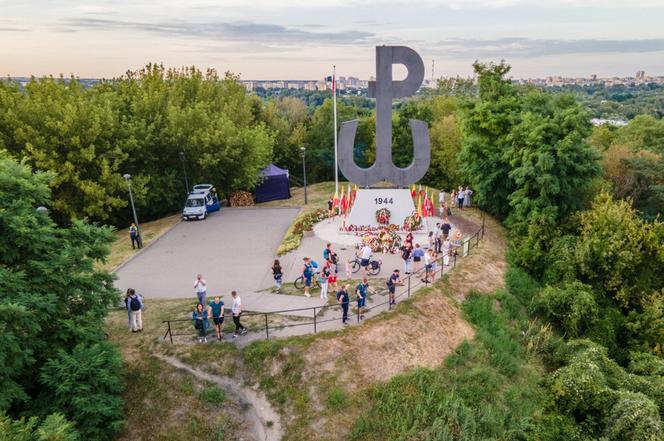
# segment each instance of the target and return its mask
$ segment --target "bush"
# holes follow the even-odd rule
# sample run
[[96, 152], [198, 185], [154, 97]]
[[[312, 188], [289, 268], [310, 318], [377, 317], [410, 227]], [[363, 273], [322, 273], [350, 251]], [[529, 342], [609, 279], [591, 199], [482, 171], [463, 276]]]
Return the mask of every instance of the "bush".
[[291, 225], [285, 235], [277, 251], [277, 255], [282, 255], [299, 247], [304, 232], [312, 230], [314, 225], [328, 217], [327, 211], [324, 209], [315, 209], [317, 210], [300, 212]]
[[654, 402], [643, 394], [626, 391], [621, 391], [618, 395], [618, 400], [613, 407], [607, 420], [606, 435], [609, 440], [622, 441], [658, 441], [664, 439], [664, 431], [662, 427], [662, 422], [658, 413], [658, 409]]
[[570, 283], [566, 283], [561, 287], [548, 286], [537, 293], [532, 302], [532, 310], [541, 315], [556, 325], [569, 337], [575, 338], [583, 335], [585, 331], [597, 318], [599, 309], [596, 303], [591, 287], [576, 281]]
[[226, 396], [225, 392], [216, 385], [214, 385], [205, 388], [200, 392], [199, 396], [201, 400], [213, 405], [220, 406], [226, 401]]
[[90, 345], [78, 344], [71, 353], [60, 350], [57, 356], [46, 363], [42, 372], [41, 381], [48, 389], [48, 396], [42, 397], [53, 403], [75, 422], [78, 430], [85, 439], [103, 440], [112, 438], [122, 426], [122, 400], [118, 395], [122, 389], [122, 384], [117, 374], [122, 370], [122, 360], [116, 347], [106, 342]]
[[630, 362], [628, 368], [629, 371], [634, 374], [641, 375], [664, 376], [664, 360], [652, 354], [643, 352], [631, 352]]
[[536, 280], [523, 270], [515, 266], [510, 266], [505, 276], [505, 280], [507, 288], [511, 294], [512, 294], [520, 300], [522, 304], [526, 305], [530, 304], [532, 298], [536, 293], [540, 287]]
[[17, 420], [12, 420], [4, 414], [0, 413], [0, 439], [4, 441], [78, 441], [79, 437], [71, 422], [69, 422], [60, 414], [53, 414], [48, 416], [42, 421], [36, 417], [32, 417], [28, 419], [24, 418]]

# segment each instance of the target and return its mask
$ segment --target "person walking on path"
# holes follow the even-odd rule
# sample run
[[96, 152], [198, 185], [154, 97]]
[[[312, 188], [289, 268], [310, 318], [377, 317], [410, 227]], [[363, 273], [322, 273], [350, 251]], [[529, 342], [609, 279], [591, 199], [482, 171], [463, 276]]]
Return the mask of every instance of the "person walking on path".
[[132, 245], [132, 249], [136, 249], [136, 248], [140, 249], [142, 248], [142, 244], [137, 227], [133, 222], [129, 228], [129, 233]]
[[460, 186], [459, 189], [457, 196], [459, 210], [462, 210], [464, 205], [465, 192], [462, 186]]
[[369, 289], [368, 278], [364, 277], [361, 283], [356, 286], [356, 290], [357, 302], [359, 318], [364, 320], [364, 314], [366, 305], [366, 301]]
[[412, 245], [407, 244], [402, 247], [402, 249], [401, 256], [404, 261], [404, 266], [405, 274], [407, 275], [411, 274], [412, 270], [412, 264], [413, 260], [412, 255]]
[[425, 256], [424, 250], [421, 248], [419, 243], [416, 243], [414, 251], [413, 249], [412, 254], [414, 265], [414, 272], [416, 273], [421, 269], [423, 257]]
[[425, 276], [422, 280], [426, 285], [426, 283], [430, 283], [429, 280], [429, 276], [432, 268], [431, 249], [430, 249], [426, 252], [425, 252], [423, 257], [425, 272]]
[[144, 304], [142, 299], [140, 295], [136, 293], [133, 288], [129, 288], [128, 292], [129, 296], [127, 306], [129, 311], [130, 319], [130, 328], [132, 332], [141, 332], [143, 328], [142, 319], [142, 311], [144, 308]]
[[442, 237], [441, 224], [437, 222], [434, 232], [434, 241], [435, 245], [434, 248], [437, 254], [438, 253], [439, 253], [442, 246]]
[[431, 276], [431, 283], [435, 283], [435, 278], [438, 265], [437, 262], [438, 257], [438, 253], [434, 250], [429, 250], [430, 258], [430, 270], [429, 272]]
[[338, 302], [341, 306], [342, 310], [342, 322], [344, 325], [348, 325], [348, 315], [350, 299], [348, 292], [348, 284], [344, 284], [341, 288], [336, 297]]
[[328, 287], [330, 272], [329, 266], [324, 266], [319, 274], [320, 294], [320, 298], [327, 301]]
[[198, 274], [194, 283], [194, 288], [198, 299], [198, 303], [203, 304], [201, 305], [206, 305], [206, 297], [207, 287], [206, 282], [203, 278], [202, 274]]
[[304, 295], [307, 297], [311, 297], [310, 292], [309, 293], [311, 286], [312, 282], [312, 278], [314, 274], [314, 269], [310, 258], [304, 256], [303, 261], [304, 263], [301, 272], [302, 277], [304, 281]]
[[387, 282], [387, 286], [389, 291], [389, 305], [396, 305], [395, 296], [396, 285], [401, 285], [402, 283], [400, 277], [400, 271], [397, 269], [395, 269], [390, 277]]
[[275, 259], [272, 268], [273, 280], [274, 278], [275, 285], [277, 292], [281, 292], [280, 291], [282, 284], [283, 272], [280, 263], [279, 259]]
[[447, 195], [446, 191], [442, 190], [443, 191], [440, 191], [438, 196], [439, 204], [439, 205], [443, 206], [442, 205], [446, 204], [447, 200]]
[[206, 310], [202, 303], [198, 303], [195, 309], [192, 314], [192, 318], [194, 322], [195, 329], [197, 329], [199, 333], [198, 338], [198, 343], [207, 342], [207, 331], [209, 326], [208, 317], [209, 317], [207, 308]]
[[213, 301], [209, 305], [208, 312], [208, 316], [212, 317], [213, 322], [216, 332], [218, 340], [222, 341], [223, 337], [223, 332], [222, 327], [224, 319], [224, 303], [219, 296], [215, 296]]
[[242, 312], [242, 303], [240, 298], [236, 291], [232, 291], [233, 304], [232, 307], [232, 315], [235, 326], [235, 331], [232, 338], [235, 338], [239, 335], [245, 335], [247, 332], [246, 328], [242, 325], [240, 321]]
[[456, 192], [454, 189], [451, 191], [450, 200], [450, 207], [455, 207], [457, 202], [458, 202], [458, 197]]

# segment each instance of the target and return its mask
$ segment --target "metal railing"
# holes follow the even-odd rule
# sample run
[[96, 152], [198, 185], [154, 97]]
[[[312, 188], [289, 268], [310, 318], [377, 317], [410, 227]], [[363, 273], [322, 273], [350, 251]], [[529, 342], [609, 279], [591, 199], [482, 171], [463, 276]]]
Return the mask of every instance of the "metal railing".
[[[323, 317], [327, 311], [342, 310], [342, 305], [338, 303], [313, 307], [278, 310], [266, 312], [242, 312], [242, 318], [255, 317], [264, 317], [258, 321], [262, 324], [253, 331], [264, 333], [266, 339], [270, 339], [270, 334], [285, 328], [304, 326], [312, 326], [314, 335], [319, 331], [319, 326], [325, 323], [341, 320], [341, 316], [327, 318]], [[444, 256], [436, 259], [437, 267], [433, 274], [425, 267], [405, 277], [402, 281], [400, 293], [395, 289], [394, 303], [398, 303], [400, 299], [406, 299], [410, 297], [414, 289], [423, 285], [428, 286], [431, 282], [429, 278], [434, 279], [437, 274], [443, 275], [456, 267], [458, 256], [465, 257], [469, 255], [471, 250], [479, 246], [480, 242], [484, 237], [485, 231], [485, 221], [484, 214], [482, 214], [482, 223], [480, 228], [471, 236], [463, 240], [461, 244], [452, 244], [450, 259], [451, 263], [447, 267], [443, 264]], [[162, 321], [167, 328], [162, 340], [168, 338], [172, 344], [175, 336], [190, 336], [199, 331], [192, 328], [190, 332], [178, 333], [173, 324], [182, 323], [191, 323], [196, 319], [190, 318]], [[274, 315], [287, 316], [297, 312], [297, 316], [305, 319], [301, 321], [292, 317], [290, 323], [270, 324], [270, 317]], [[375, 310], [381, 308], [388, 311], [394, 308], [388, 296], [388, 300], [377, 304], [371, 304], [370, 309]], [[357, 307], [354, 313], [357, 323], [361, 321], [361, 310]], [[306, 311], [310, 311], [312, 319], [308, 321], [301, 314]], [[385, 288], [373, 295], [385, 295], [389, 290]], [[232, 330], [232, 325], [225, 328]], [[349, 302], [349, 311], [350, 307], [353, 302]], [[211, 316], [208, 320], [212, 320]]]

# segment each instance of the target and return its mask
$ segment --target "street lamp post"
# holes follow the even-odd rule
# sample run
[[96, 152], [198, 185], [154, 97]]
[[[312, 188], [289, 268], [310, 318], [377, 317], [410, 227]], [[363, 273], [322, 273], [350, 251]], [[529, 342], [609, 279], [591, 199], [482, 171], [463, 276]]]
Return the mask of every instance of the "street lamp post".
[[303, 173], [304, 195], [304, 204], [306, 205], [308, 201], [307, 198], [307, 188], [306, 167], [306, 162], [305, 158], [306, 154], [306, 149], [303, 145], [300, 149], [301, 150], [303, 169]]
[[189, 184], [188, 179], [185, 162], [184, 153], [185, 152], [181, 151], [179, 153], [181, 160], [184, 174], [186, 195], [190, 194], [189, 193]]
[[129, 192], [130, 202], [132, 210], [134, 222], [136, 227], [139, 243], [142, 247], [142, 236], [141, 236], [139, 224], [135, 207], [133, 199], [133, 196], [131, 188], [131, 174], [124, 174], [123, 177], [127, 183]]

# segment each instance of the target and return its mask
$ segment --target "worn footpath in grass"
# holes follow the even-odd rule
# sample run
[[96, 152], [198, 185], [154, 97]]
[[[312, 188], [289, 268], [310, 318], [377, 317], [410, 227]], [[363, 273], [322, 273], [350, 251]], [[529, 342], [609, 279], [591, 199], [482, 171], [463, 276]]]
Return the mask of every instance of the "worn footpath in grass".
[[156, 336], [163, 335], [164, 327], [162, 321], [190, 309], [194, 299], [167, 301], [147, 301], [143, 317], [144, 330], [140, 333], [132, 333], [128, 331], [126, 310], [113, 310], [107, 318], [106, 327], [110, 340], [118, 345], [123, 353], [125, 389], [124, 429], [118, 440], [165, 440], [174, 441], [239, 439], [247, 433], [242, 417], [242, 408], [240, 404], [226, 398], [222, 391], [216, 386], [197, 379], [188, 373], [175, 369], [152, 354], [156, 352], [176, 354], [194, 367], [210, 364], [212, 373], [232, 375], [236, 367], [237, 348], [232, 343], [216, 343], [209, 345], [184, 345], [176, 351], [176, 346], [157, 342]]
[[[138, 249], [132, 249], [128, 231], [128, 228], [119, 230], [114, 233], [115, 239], [111, 246], [110, 252], [106, 262], [99, 265], [99, 268], [111, 271], [127, 260], [134, 254], [138, 252]], [[162, 235], [180, 221], [181, 217], [178, 213], [177, 215], [168, 216], [154, 221], [144, 223], [140, 225], [143, 241], [143, 245], [146, 246]]]

